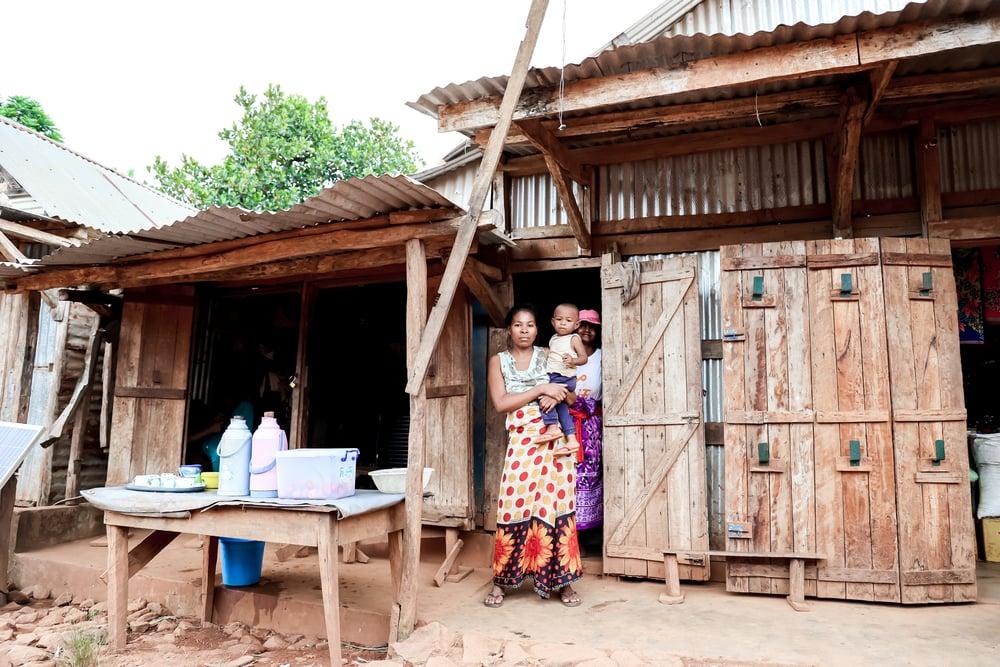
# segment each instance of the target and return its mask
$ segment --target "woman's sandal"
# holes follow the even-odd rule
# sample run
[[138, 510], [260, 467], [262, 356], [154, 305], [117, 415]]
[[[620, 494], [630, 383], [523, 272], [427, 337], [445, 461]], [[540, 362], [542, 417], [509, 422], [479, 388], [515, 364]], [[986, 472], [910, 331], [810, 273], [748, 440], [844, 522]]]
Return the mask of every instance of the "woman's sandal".
[[560, 593], [560, 599], [563, 605], [567, 607], [577, 607], [581, 605], [582, 601], [575, 590], [569, 593], [563, 592]]
[[497, 608], [501, 607], [504, 601], [505, 595], [502, 591], [499, 593], [495, 593], [491, 591], [484, 600], [484, 606], [491, 608]]

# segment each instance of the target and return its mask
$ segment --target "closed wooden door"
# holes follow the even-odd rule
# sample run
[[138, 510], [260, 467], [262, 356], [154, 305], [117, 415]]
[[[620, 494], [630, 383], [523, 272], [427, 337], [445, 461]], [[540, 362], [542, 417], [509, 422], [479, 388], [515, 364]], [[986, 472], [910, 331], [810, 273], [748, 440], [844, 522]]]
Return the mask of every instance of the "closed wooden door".
[[[812, 372], [810, 361], [810, 335], [805, 241], [723, 247], [721, 257], [726, 421], [725, 425], [727, 550], [763, 553], [816, 552], [816, 504], [814, 482]], [[787, 567], [764, 562], [730, 561], [726, 588], [737, 592], [788, 593]], [[815, 580], [808, 582], [807, 593], [815, 594]]]
[[[424, 524], [473, 528], [474, 505], [472, 471], [471, 330], [471, 309], [467, 292], [459, 288], [451, 307], [440, 341], [432, 358], [426, 381], [427, 411], [427, 442], [424, 465], [435, 470], [428, 489], [434, 495], [424, 500]], [[436, 295], [436, 284], [432, 282], [429, 292]]]
[[814, 438], [816, 520], [816, 551], [827, 556], [817, 570], [817, 597], [899, 602], [895, 483], [891, 425], [889, 421], [890, 394], [884, 301], [878, 239], [808, 241], [807, 245], [808, 289], [810, 308], [810, 347], [815, 415]]
[[968, 478], [965, 410], [958, 337], [957, 302], [949, 241], [940, 239], [882, 239], [882, 257], [892, 393], [892, 409], [899, 515], [900, 573], [903, 603], [954, 602], [976, 599], [975, 560], [975, 543]]
[[118, 349], [117, 371], [109, 453], [107, 484], [124, 484], [137, 475], [175, 470], [183, 461], [186, 422], [187, 386], [194, 304], [194, 288], [164, 288], [155, 290], [127, 290], [123, 306]]
[[[603, 304], [604, 443], [605, 573], [629, 576], [663, 578], [663, 548], [708, 550], [708, 542], [704, 435], [702, 421], [702, 388], [698, 291], [696, 258], [692, 256], [642, 263], [638, 272], [633, 264], [606, 263], [602, 270]], [[694, 565], [680, 565], [681, 578], [706, 579], [709, 569]]]

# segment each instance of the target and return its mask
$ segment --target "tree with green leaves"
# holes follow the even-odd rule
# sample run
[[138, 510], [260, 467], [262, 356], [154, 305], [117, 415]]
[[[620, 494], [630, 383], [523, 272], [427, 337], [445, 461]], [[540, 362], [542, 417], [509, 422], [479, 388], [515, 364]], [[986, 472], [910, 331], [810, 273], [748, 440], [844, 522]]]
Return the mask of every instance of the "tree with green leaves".
[[37, 100], [26, 96], [15, 95], [4, 100], [0, 98], [0, 116], [7, 117], [60, 143], [63, 139], [59, 130]]
[[326, 100], [322, 97], [314, 103], [299, 95], [284, 93], [278, 85], [270, 85], [261, 98], [241, 88], [235, 99], [243, 112], [240, 120], [219, 132], [219, 137], [229, 145], [229, 152], [219, 165], [205, 165], [187, 155], [182, 155], [180, 166], [172, 166], [158, 155], [148, 169], [163, 191], [200, 208], [216, 205], [239, 207], [251, 210], [279, 210], [292, 206], [338, 180], [375, 174], [410, 173], [418, 167], [419, 159], [412, 141], [403, 140], [396, 125], [373, 117], [367, 122], [353, 121], [337, 129], [329, 118]]

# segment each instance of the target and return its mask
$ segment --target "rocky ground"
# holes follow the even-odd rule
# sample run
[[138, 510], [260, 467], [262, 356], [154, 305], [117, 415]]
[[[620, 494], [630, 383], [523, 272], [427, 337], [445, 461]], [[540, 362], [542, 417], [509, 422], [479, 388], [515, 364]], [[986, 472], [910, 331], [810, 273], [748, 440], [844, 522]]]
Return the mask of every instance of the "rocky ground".
[[[255, 665], [283, 667], [330, 664], [327, 642], [316, 637], [281, 634], [236, 623], [222, 626], [176, 617], [158, 603], [137, 599], [129, 604], [129, 645], [126, 651], [113, 651], [107, 646], [106, 605], [102, 602], [74, 599], [67, 593], [52, 598], [51, 591], [30, 589], [10, 592], [10, 602], [0, 609], [0, 667], [23, 665], [61, 667], [136, 667], [154, 665], [224, 667]], [[345, 664], [390, 667], [447, 667], [459, 665], [621, 667], [688, 667], [730, 664], [723, 661], [702, 662], [665, 653], [638, 654], [627, 651], [607, 651], [568, 643], [547, 643], [495, 638], [472, 632], [461, 635], [436, 622], [418, 628], [408, 640], [380, 649], [344, 646]]]

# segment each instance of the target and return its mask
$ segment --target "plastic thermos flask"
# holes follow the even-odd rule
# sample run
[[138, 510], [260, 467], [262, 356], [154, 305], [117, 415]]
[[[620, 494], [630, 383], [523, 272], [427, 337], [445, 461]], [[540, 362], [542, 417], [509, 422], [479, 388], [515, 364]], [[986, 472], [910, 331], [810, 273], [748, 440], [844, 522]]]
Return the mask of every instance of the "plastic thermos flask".
[[250, 495], [254, 497], [277, 497], [278, 493], [276, 462], [276, 452], [288, 450], [287, 436], [279, 426], [273, 412], [265, 412], [261, 423], [252, 436], [252, 452], [250, 464]]
[[218, 494], [225, 496], [248, 496], [250, 492], [250, 465], [252, 436], [243, 417], [233, 416], [217, 447], [220, 459], [219, 482]]

